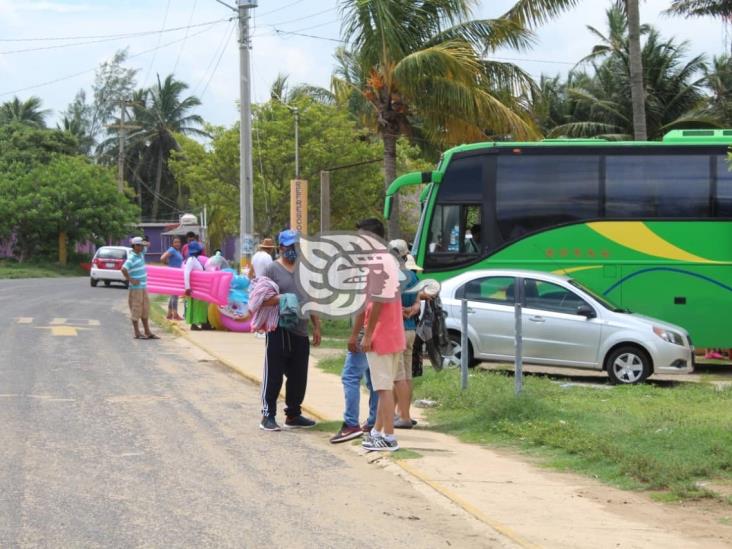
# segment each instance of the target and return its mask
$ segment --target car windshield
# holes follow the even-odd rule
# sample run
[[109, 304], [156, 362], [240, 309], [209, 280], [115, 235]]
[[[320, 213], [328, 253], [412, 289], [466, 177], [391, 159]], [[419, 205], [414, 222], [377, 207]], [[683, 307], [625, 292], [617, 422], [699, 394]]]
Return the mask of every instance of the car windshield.
[[105, 248], [101, 248], [97, 254], [97, 258], [102, 259], [127, 259], [127, 251], [123, 249]]
[[573, 279], [569, 280], [569, 282], [572, 285], [580, 289], [591, 296], [604, 307], [614, 312], [623, 313], [628, 313], [632, 312], [629, 309], [621, 307], [611, 301], [605, 297], [598, 294], [594, 291], [585, 286], [579, 282]]

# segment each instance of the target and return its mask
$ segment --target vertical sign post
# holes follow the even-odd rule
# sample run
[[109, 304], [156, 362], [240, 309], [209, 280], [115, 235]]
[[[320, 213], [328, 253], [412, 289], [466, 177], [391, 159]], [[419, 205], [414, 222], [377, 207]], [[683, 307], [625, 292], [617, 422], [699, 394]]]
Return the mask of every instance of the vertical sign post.
[[515, 394], [518, 395], [522, 392], [523, 386], [522, 340], [522, 312], [523, 290], [523, 280], [517, 277], [515, 280], [514, 294], [515, 298], [515, 305], [514, 309], [515, 317]]
[[469, 349], [468, 326], [468, 302], [464, 297], [461, 301], [461, 350], [460, 354], [461, 360], [461, 389], [463, 390], [467, 389], [468, 383]]
[[297, 231], [302, 235], [307, 235], [308, 221], [307, 217], [308, 209], [308, 180], [296, 179], [291, 181], [290, 188], [291, 193], [290, 208], [290, 228]]

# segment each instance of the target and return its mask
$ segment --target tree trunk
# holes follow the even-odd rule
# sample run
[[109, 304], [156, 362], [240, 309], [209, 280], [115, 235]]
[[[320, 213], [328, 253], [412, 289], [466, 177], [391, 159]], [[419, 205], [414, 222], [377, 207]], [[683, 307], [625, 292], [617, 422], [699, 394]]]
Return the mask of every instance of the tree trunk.
[[[396, 144], [397, 138], [396, 134], [392, 133], [387, 129], [383, 134], [384, 154], [384, 170], [385, 192], [396, 177]], [[388, 220], [387, 235], [390, 240], [400, 238], [400, 232], [399, 195], [394, 195], [392, 202], [392, 207], [390, 219]]]
[[66, 232], [62, 231], [58, 235], [58, 258], [59, 264], [63, 266], [67, 265], [68, 258], [67, 247], [67, 237]]
[[156, 170], [156, 176], [154, 190], [152, 213], [152, 221], [158, 221], [159, 201], [162, 176], [163, 156], [163, 152], [161, 147], [158, 154]]
[[634, 139], [638, 141], [647, 140], [647, 135], [645, 105], [645, 98], [641, 49], [640, 40], [640, 29], [639, 0], [625, 0], [628, 20], [629, 36], [629, 65], [633, 120]]

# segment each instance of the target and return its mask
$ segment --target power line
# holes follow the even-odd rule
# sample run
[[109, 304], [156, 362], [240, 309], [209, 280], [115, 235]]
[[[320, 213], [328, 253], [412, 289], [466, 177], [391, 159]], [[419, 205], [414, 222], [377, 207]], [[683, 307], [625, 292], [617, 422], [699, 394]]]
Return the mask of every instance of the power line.
[[282, 21], [274, 24], [268, 25], [262, 25], [271, 27], [285, 25], [298, 22], [304, 20], [308, 19], [330, 12], [334, 9], [329, 7], [328, 9], [318, 12], [305, 16], [285, 21]]
[[[181, 44], [180, 48], [179, 48], [175, 63], [172, 72], [174, 74], [176, 70], [180, 60], [183, 50], [185, 46], [188, 35], [188, 27], [185, 32], [184, 40]], [[189, 16], [188, 25], [190, 27], [197, 5], [197, 0], [194, 0], [191, 11]]]
[[230, 34], [222, 33], [221, 37], [221, 41], [218, 46], [214, 51], [213, 55], [210, 60], [200, 79], [192, 89], [192, 94], [196, 95], [197, 91], [204, 82], [206, 80], [206, 76], [214, 65], [216, 59], [221, 55], [219, 52], [226, 48], [228, 39], [230, 38]]
[[230, 20], [230, 18], [224, 18], [187, 26], [175, 27], [161, 30], [147, 31], [141, 31], [102, 35], [79, 35], [73, 36], [51, 37], [17, 38], [0, 38], [0, 42], [52, 41], [75, 40], [100, 39], [107, 38], [122, 38], [156, 34], [173, 32], [193, 28], [214, 24]]
[[278, 29], [274, 29], [276, 35], [291, 35], [305, 37], [309, 38], [335, 42], [343, 44], [343, 43], [347, 43], [344, 40], [325, 37], [318, 36], [314, 35], [300, 33], [292, 31], [285, 31]]
[[[157, 31], [153, 33], [135, 33], [127, 35], [118, 35], [111, 37], [104, 38], [87, 41], [28, 48], [0, 51], [0, 55], [14, 54], [67, 48], [114, 41], [142, 36], [147, 36], [170, 31]], [[198, 27], [207, 26], [211, 26], [227, 20], [226, 19], [216, 21], [176, 28], [176, 30], [186, 30], [186, 35], [184, 41], [188, 36], [188, 30]]]
[[[51, 80], [6, 92], [0, 93], [0, 97], [12, 95], [29, 90], [38, 88], [64, 81], [95, 71], [97, 67], [95, 67]], [[127, 57], [127, 59], [131, 59], [139, 57], [180, 42], [184, 39], [176, 39], [154, 48], [142, 51], [134, 54]], [[204, 29], [188, 37], [197, 36], [209, 31], [214, 26]]]
[[[146, 86], [153, 66], [156, 58], [157, 49], [153, 52], [143, 83], [143, 87]], [[163, 20], [162, 27], [164, 29], [167, 22], [171, 0], [167, 0], [166, 7]], [[158, 39], [157, 46], [159, 46], [163, 34], [159, 34]], [[188, 38], [186, 37], [188, 36], [184, 37], [184, 41]]]
[[287, 9], [303, 2], [305, 0], [295, 0], [295, 1], [276, 9], [258, 14], [259, 17], [265, 16], [274, 13]]
[[214, 67], [200, 95], [199, 99], [204, 96], [212, 80], [216, 73], [222, 58], [227, 48], [231, 36], [233, 32], [237, 25], [232, 25], [230, 32], [228, 34], [227, 38], [221, 51]]

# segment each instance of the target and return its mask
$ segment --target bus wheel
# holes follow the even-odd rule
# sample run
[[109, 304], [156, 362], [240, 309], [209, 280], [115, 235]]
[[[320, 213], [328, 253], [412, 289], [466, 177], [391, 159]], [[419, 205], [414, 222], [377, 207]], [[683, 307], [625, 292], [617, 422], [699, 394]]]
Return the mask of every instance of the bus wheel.
[[621, 385], [629, 385], [643, 382], [652, 372], [651, 360], [646, 352], [638, 347], [631, 345], [622, 345], [615, 349], [607, 356], [605, 366], [611, 383]]
[[[461, 345], [461, 335], [457, 332], [449, 332], [449, 341], [447, 349], [443, 357], [443, 368], [461, 368], [461, 356], [462, 352]], [[468, 366], [472, 368], [480, 362], [474, 359], [472, 345], [468, 341]]]

